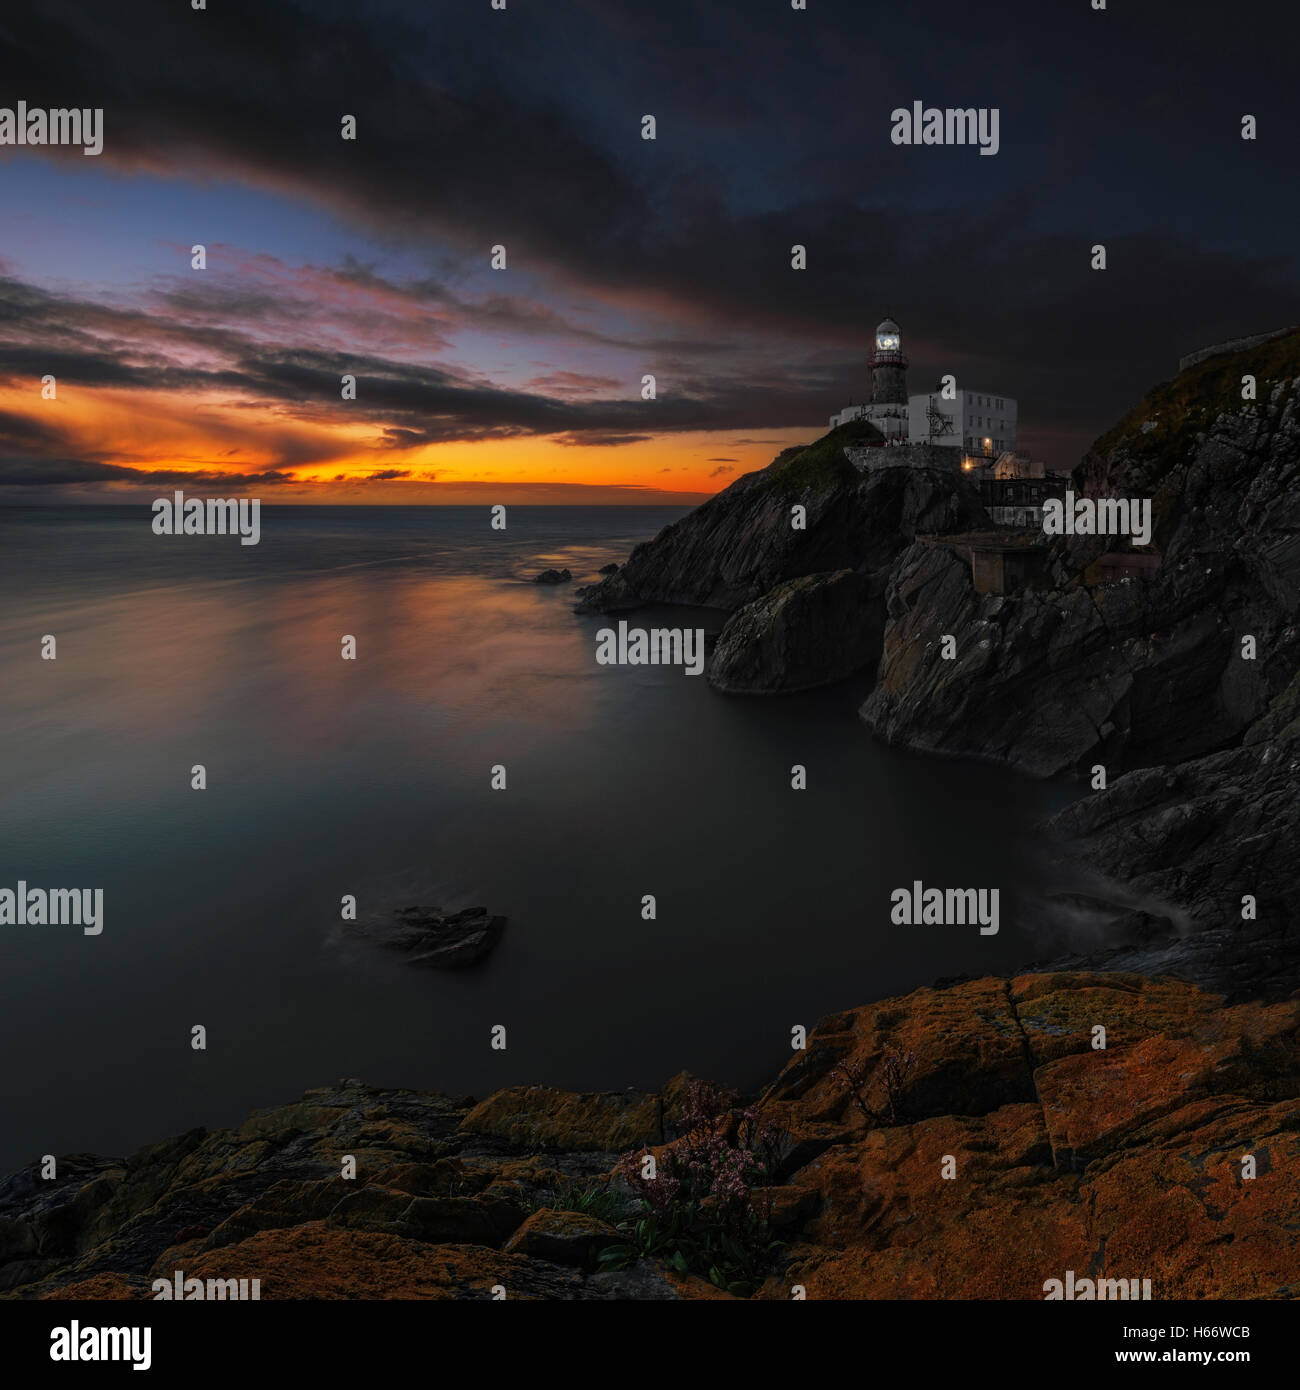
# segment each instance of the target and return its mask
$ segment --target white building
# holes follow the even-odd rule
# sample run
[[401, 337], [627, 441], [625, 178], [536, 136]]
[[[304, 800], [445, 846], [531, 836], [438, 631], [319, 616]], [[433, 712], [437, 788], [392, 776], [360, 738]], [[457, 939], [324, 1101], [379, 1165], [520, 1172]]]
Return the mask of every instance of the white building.
[[1013, 398], [981, 390], [957, 390], [953, 399], [945, 399], [938, 389], [928, 394], [910, 395], [908, 404], [909, 424], [908, 435], [913, 442], [925, 442], [961, 449], [963, 457], [996, 459], [1005, 452], [1015, 451], [1017, 443], [1017, 401]]

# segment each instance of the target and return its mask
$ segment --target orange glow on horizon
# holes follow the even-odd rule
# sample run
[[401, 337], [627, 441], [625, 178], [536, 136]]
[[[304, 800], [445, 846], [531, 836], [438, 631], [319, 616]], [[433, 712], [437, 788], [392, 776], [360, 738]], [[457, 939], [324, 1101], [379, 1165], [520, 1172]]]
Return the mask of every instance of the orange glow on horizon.
[[[744, 474], [767, 465], [784, 447], [816, 438], [817, 429], [747, 430], [668, 433], [621, 446], [563, 444], [557, 438], [531, 435], [486, 441], [456, 441], [399, 449], [385, 446], [381, 426], [372, 421], [348, 422], [344, 412], [312, 406], [297, 410], [234, 397], [59, 385], [54, 401], [41, 400], [39, 388], [0, 388], [0, 409], [31, 421], [36, 430], [55, 430], [62, 437], [51, 457], [92, 460], [143, 475], [156, 470], [231, 475], [221, 481], [236, 489], [238, 475], [283, 474], [285, 479], [251, 481], [268, 502], [438, 502], [465, 490], [464, 500], [480, 500], [485, 490], [520, 488], [563, 502], [581, 501], [581, 489], [609, 489], [713, 495]], [[138, 485], [126, 476], [102, 485], [107, 497], [126, 488], [163, 489], [174, 484], [142, 476]], [[402, 477], [375, 477], [392, 471]]]

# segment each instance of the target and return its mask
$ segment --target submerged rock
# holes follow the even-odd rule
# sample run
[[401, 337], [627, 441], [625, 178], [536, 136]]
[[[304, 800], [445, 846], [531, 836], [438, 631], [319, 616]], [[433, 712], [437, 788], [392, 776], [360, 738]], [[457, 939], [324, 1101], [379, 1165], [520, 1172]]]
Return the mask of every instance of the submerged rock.
[[540, 584], [558, 584], [570, 581], [572, 577], [571, 572], [568, 568], [557, 569], [549, 568], [536, 575], [533, 582]]
[[456, 968], [473, 964], [488, 955], [500, 941], [506, 922], [504, 917], [490, 915], [484, 907], [473, 907], [451, 914], [443, 914], [439, 908], [414, 906], [397, 910], [395, 924], [378, 935], [384, 946], [407, 953], [408, 963], [444, 968]]

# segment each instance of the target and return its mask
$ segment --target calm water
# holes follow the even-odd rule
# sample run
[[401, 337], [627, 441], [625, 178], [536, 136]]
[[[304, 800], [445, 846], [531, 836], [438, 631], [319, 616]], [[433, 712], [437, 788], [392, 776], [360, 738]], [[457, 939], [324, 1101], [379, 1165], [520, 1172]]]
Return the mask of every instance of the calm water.
[[[1035, 858], [1030, 822], [1058, 792], [989, 769], [913, 757], [877, 746], [854, 718], [863, 684], [782, 700], [726, 699], [677, 669], [597, 667], [594, 634], [604, 620], [572, 614], [572, 590], [528, 583], [540, 567], [567, 564], [579, 582], [681, 513], [653, 508], [511, 508], [508, 532], [491, 532], [486, 508], [264, 508], [259, 546], [219, 537], [155, 538], [142, 507], [0, 510], [0, 884], [104, 888], [105, 931], [92, 939], [75, 928], [0, 926], [0, 1046], [6, 1059], [0, 1168], [75, 1149], [120, 1153], [194, 1125], [218, 1126], [337, 1078], [477, 1094], [524, 1080], [574, 1088], [654, 1086], [681, 1068], [743, 1086], [755, 1084], [788, 1057], [790, 1026], [957, 972], [999, 970], [1049, 946], [1036, 915], [1005, 901]], [[339, 898], [348, 892], [370, 913], [413, 903], [486, 906], [510, 919], [503, 945], [473, 972], [423, 972], [340, 931]], [[891, 926], [889, 891], [912, 882], [1003, 888], [1003, 930]], [[791, 764], [808, 765], [810, 790], [789, 790]], [[57, 661], [38, 660], [42, 634], [58, 636]], [[509, 790], [490, 791], [489, 768], [507, 765]], [[341, 634], [356, 635], [360, 660], [340, 660]], [[492, 1025], [508, 1026], [508, 1050], [489, 1049]], [[641, 920], [641, 895], [657, 895], [658, 921]], [[190, 790], [192, 764], [207, 766], [208, 790]], [[190, 1050], [190, 1027], [207, 1027], [208, 1051]]]

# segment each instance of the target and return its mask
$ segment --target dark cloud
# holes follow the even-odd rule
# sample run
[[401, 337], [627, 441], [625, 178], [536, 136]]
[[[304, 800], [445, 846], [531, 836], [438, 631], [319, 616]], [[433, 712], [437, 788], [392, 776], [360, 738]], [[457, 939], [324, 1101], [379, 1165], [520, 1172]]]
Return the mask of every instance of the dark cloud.
[[642, 434], [620, 434], [602, 433], [598, 431], [577, 432], [556, 436], [555, 442], [565, 446], [602, 447], [616, 447], [649, 441], [654, 436]]
[[66, 433], [56, 421], [48, 421], [0, 409], [0, 450], [56, 452], [65, 444]]
[[[1023, 431], [1078, 449], [1197, 345], [1300, 320], [1294, 253], [1297, 147], [1289, 131], [1290, 45], [1258, 43], [1266, 18], [1225, 25], [1221, 5], [1183, 0], [1176, 24], [1136, 6], [1117, 42], [1111, 17], [1034, 0], [1006, 0], [993, 23], [966, 2], [890, 8], [850, 5], [796, 13], [783, 6], [665, 0], [650, 7], [596, 0], [491, 12], [486, 5], [353, 4], [222, 0], [199, 15], [174, 0], [44, 0], [5, 12], [0, 87], [35, 104], [105, 107], [105, 155], [50, 151], [49, 158], [198, 179], [227, 178], [311, 199], [391, 242], [452, 263], [394, 287], [430, 311], [506, 331], [621, 345], [639, 337], [656, 358], [678, 359], [686, 386], [655, 403], [653, 429], [814, 427], [863, 390], [869, 330], [887, 310], [903, 324], [915, 390], [945, 372], [1020, 400]], [[376, 423], [386, 446], [587, 430], [616, 437], [650, 429], [639, 401], [564, 403], [543, 388], [503, 391], [437, 369], [375, 368], [357, 414]], [[319, 360], [246, 349], [216, 328], [210, 346], [232, 354], [228, 372], [205, 372], [114, 339], [113, 311], [103, 307], [43, 342], [47, 370], [82, 384], [189, 386], [253, 391], [291, 407], [296, 389], [323, 408], [329, 387]], [[888, 110], [913, 96], [968, 105], [993, 71], [1014, 76], [992, 86], [1003, 114], [998, 158], [889, 146]], [[588, 296], [619, 307], [635, 327], [619, 337], [585, 325], [581, 316], [512, 292], [472, 301], [453, 286], [457, 258], [479, 264], [498, 241], [508, 246], [511, 267], [540, 277], [557, 303]], [[292, 321], [294, 305], [256, 289], [226, 289], [221, 312]], [[173, 287], [167, 305], [198, 320], [219, 307], [194, 287]], [[767, 380], [728, 374], [727, 359], [769, 349]], [[1236, 137], [1237, 112], [1255, 111], [1270, 142], [1251, 149]], [[374, 268], [353, 260], [338, 271], [360, 286], [387, 284]], [[0, 371], [29, 375], [35, 359], [3, 351]], [[660, 127], [654, 144], [638, 139], [641, 113], [654, 110]], [[339, 139], [341, 113], [357, 115], [359, 140]], [[1109, 270], [1089, 270], [1089, 248], [1107, 244]], [[808, 270], [790, 269], [792, 244], [808, 247]]]
[[274, 469], [251, 473], [234, 473], [217, 470], [182, 471], [169, 469], [151, 470], [118, 466], [93, 460], [41, 457], [0, 457], [0, 485], [28, 486], [121, 483], [134, 485], [185, 486], [217, 486], [233, 490], [245, 490], [250, 487], [300, 485], [293, 476]]

